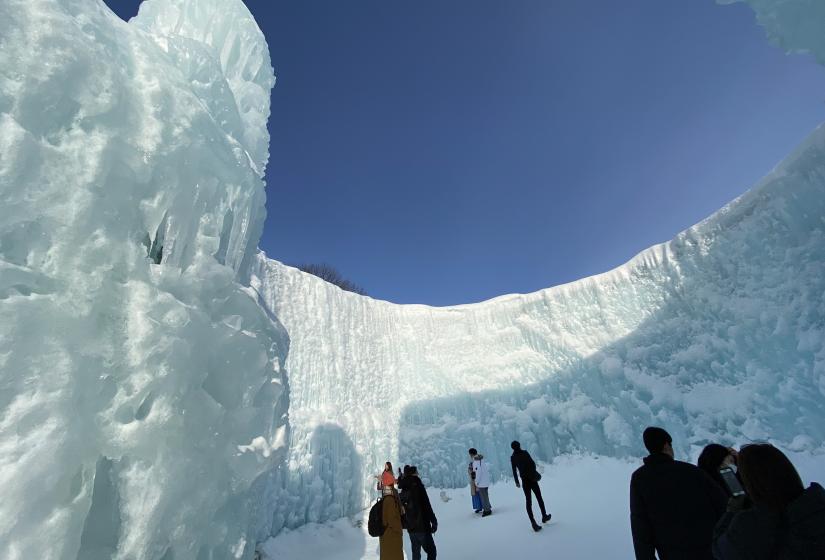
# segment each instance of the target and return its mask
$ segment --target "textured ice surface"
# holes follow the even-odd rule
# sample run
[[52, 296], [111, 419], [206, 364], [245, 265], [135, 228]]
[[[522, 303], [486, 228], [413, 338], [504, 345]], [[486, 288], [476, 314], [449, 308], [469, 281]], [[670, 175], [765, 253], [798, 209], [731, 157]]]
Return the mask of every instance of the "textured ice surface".
[[260, 255], [251, 280], [290, 334], [290, 420], [292, 433], [287, 494], [291, 503], [283, 522], [288, 526], [335, 517], [344, 508], [355, 509], [371, 497], [371, 474], [387, 461], [419, 464], [433, 485], [445, 487], [466, 485], [466, 448], [474, 445], [492, 461], [499, 476], [509, 471], [509, 441], [518, 439], [543, 461], [564, 453], [587, 452], [612, 456], [642, 454], [639, 431], [650, 422], [668, 427], [681, 454], [709, 441], [741, 442], [771, 438], [797, 450], [815, 450], [825, 441], [825, 128], [820, 128], [760, 185], [672, 241], [643, 252], [626, 265], [602, 275], [531, 294], [505, 296], [477, 304], [443, 308], [393, 304], [352, 294]]
[[[611, 273], [533, 294], [505, 296], [485, 303], [451, 308], [394, 305], [347, 293], [254, 253], [264, 217], [263, 174], [267, 161], [269, 90], [274, 81], [263, 36], [241, 0], [147, 0], [132, 23], [123, 23], [97, 0], [1, 0], [0, 5], [0, 489], [0, 556], [4, 559], [250, 559], [255, 541], [270, 530], [338, 517], [359, 508], [370, 497], [371, 474], [387, 459], [419, 463], [433, 485], [463, 486], [465, 448], [478, 446], [503, 474], [510, 438], [519, 437], [542, 460], [577, 450], [620, 456], [639, 452], [638, 428], [652, 421], [671, 428], [682, 451], [711, 439], [744, 441], [771, 437], [798, 451], [816, 450], [825, 440], [825, 223], [825, 132], [819, 130], [764, 183], [708, 220]], [[822, 4], [814, 0], [750, 1], [770, 35], [786, 49], [811, 51], [822, 61]], [[276, 316], [283, 318], [293, 340], [290, 365], [293, 402], [288, 403], [284, 365], [288, 339]], [[289, 441], [288, 468], [277, 471]], [[252, 272], [255, 291], [243, 287]], [[287, 431], [288, 406], [294, 431]]]
[[[481, 304], [444, 308], [395, 305], [350, 294], [259, 255], [253, 283], [290, 332], [291, 440], [288, 478], [273, 529], [332, 518], [362, 506], [371, 496], [369, 475], [387, 460], [419, 463], [433, 485], [464, 486], [465, 449], [475, 444], [495, 463], [498, 476], [508, 471], [509, 440], [516, 437], [544, 461], [566, 452], [586, 451], [619, 456], [641, 452], [638, 432], [647, 422], [665, 425], [674, 433], [681, 454], [710, 440], [737, 443], [770, 438], [801, 452], [824, 452], [825, 434], [825, 130], [820, 128], [761, 184], [702, 223], [607, 274], [533, 294], [504, 296]], [[825, 4], [819, 0], [746, 0], [771, 39], [785, 50], [810, 53], [825, 64]]]
[[274, 80], [264, 39], [242, 1], [148, 0], [134, 22], [126, 25], [97, 0], [1, 0], [0, 5], [0, 490], [0, 559], [204, 559], [251, 558], [256, 537], [269, 531], [266, 491], [269, 474], [285, 457], [287, 392], [282, 365], [288, 343], [283, 329], [269, 318], [238, 280], [255, 248], [264, 217], [263, 171], [267, 156], [268, 90]]
[[825, 3], [820, 0], [716, 0], [722, 4], [730, 4], [738, 2], [744, 2], [750, 6], [756, 14], [758, 23], [763, 26], [769, 38], [786, 51], [812, 53], [820, 64], [825, 64], [825, 9]]

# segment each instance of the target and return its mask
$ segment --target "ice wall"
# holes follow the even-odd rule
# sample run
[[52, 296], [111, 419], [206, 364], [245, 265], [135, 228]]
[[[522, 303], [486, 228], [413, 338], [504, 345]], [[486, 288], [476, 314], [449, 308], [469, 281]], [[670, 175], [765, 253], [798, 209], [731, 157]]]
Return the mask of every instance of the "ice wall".
[[346, 456], [358, 458], [363, 466], [358, 486], [347, 487], [346, 504], [364, 503], [373, 495], [370, 476], [387, 461], [416, 464], [433, 485], [466, 485], [465, 450], [474, 445], [492, 460], [499, 475], [508, 473], [509, 441], [517, 438], [540, 459], [549, 460], [561, 453], [586, 452], [615, 456], [641, 453], [640, 430], [650, 422], [668, 427], [681, 454], [709, 441], [739, 442], [772, 438], [794, 449], [819, 449], [825, 441], [825, 130], [820, 128], [761, 184], [708, 219], [666, 243], [647, 250], [622, 267], [602, 275], [531, 294], [505, 296], [477, 304], [443, 308], [393, 304], [352, 294], [260, 255], [253, 273], [253, 284], [290, 333], [291, 436], [289, 493], [294, 502], [283, 523], [293, 526], [326, 515], [331, 491], [350, 481], [333, 466], [338, 451], [312, 444], [319, 426], [339, 426]]
[[287, 394], [283, 365], [288, 342], [283, 328], [260, 308], [253, 293], [239, 282], [253, 255], [265, 214], [262, 175], [267, 160], [269, 92], [274, 80], [264, 37], [241, 0], [148, 0], [128, 25], [97, 0], [3, 0], [0, 4], [0, 490], [0, 557], [5, 560], [202, 559], [251, 558], [256, 538], [268, 532], [272, 505], [265, 500], [268, 482], [285, 455]]
[[825, 64], [825, 8], [825, 4], [820, 0], [716, 0], [721, 4], [730, 4], [741, 2], [748, 4], [755, 12], [758, 22], [765, 30], [769, 38], [784, 50], [791, 52], [812, 53], [820, 64]]

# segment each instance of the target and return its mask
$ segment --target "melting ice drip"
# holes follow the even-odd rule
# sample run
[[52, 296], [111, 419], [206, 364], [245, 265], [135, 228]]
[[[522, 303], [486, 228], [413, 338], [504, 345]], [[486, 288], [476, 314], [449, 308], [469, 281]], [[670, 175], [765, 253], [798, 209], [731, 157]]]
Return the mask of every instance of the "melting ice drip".
[[269, 92], [274, 80], [265, 39], [240, 0], [148, 0], [128, 25], [97, 0], [5, 0], [0, 3], [0, 489], [0, 557], [7, 559], [123, 559], [251, 558], [256, 540], [269, 532], [271, 514], [266, 489], [286, 450], [287, 383], [281, 367], [288, 346], [285, 331], [260, 308], [251, 292], [240, 283], [257, 244], [265, 214], [262, 176], [268, 157]]

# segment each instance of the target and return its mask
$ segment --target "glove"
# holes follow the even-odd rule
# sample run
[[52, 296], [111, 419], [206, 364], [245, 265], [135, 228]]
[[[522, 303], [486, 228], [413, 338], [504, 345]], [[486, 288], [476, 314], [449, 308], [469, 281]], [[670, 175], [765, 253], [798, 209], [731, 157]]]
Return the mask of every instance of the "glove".
[[521, 488], [521, 484], [517, 481], [515, 483], [517, 487], [517, 488]]
[[431, 533], [433, 533], [433, 534], [437, 532], [437, 529], [438, 525], [436, 521], [432, 521], [431, 524]]

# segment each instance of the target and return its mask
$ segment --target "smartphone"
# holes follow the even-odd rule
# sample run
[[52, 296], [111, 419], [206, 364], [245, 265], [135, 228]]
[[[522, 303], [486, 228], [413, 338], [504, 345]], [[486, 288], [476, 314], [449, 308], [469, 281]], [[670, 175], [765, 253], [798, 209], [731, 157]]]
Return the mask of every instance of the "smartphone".
[[745, 495], [745, 491], [735, 473], [730, 467], [722, 467], [719, 471], [722, 478], [732, 496], [736, 497]]

